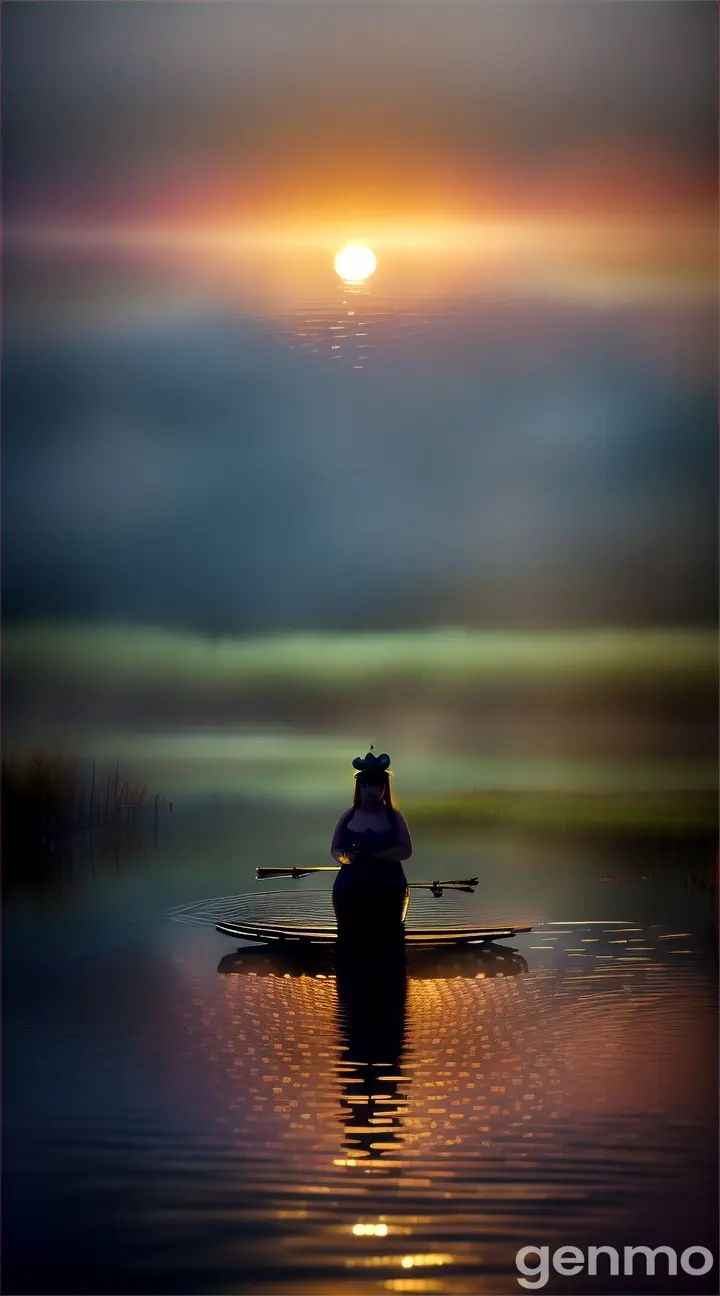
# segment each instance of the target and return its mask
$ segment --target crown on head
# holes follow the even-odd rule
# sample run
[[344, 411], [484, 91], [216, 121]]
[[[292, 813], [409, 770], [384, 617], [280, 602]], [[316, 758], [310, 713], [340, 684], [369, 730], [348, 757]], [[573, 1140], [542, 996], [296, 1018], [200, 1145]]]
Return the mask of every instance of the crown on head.
[[373, 747], [364, 757], [359, 757], [355, 758], [352, 763], [354, 769], [359, 773], [367, 773], [382, 774], [389, 773], [390, 759], [388, 753], [383, 753], [378, 756], [374, 755]]

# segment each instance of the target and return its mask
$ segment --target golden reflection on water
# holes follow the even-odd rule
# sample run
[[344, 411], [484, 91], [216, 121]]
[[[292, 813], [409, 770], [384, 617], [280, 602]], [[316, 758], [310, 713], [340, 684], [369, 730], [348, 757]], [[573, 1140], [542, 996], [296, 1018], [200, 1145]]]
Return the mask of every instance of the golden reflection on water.
[[[670, 1178], [680, 1193], [689, 1145], [712, 1118], [712, 986], [697, 964], [670, 962], [673, 933], [607, 923], [536, 931], [525, 946], [530, 964], [512, 951], [434, 955], [411, 951], [405, 965], [366, 983], [349, 978], [324, 955], [291, 964], [275, 953], [249, 952], [224, 957], [221, 997], [195, 1005], [202, 1021], [192, 1025], [211, 1067], [213, 1101], [246, 1195], [250, 1187], [258, 1209], [283, 1222], [278, 1242], [286, 1266], [317, 1274], [317, 1293], [336, 1289], [321, 1273], [342, 1269], [375, 1274], [387, 1291], [501, 1292], [516, 1246], [554, 1236], [559, 1217], [609, 1237], [631, 1202]], [[627, 957], [616, 933], [623, 929], [643, 942], [641, 958]], [[410, 1271], [433, 1271], [432, 1286], [398, 1287]]]
[[453, 322], [461, 324], [467, 338], [473, 336], [473, 322], [466, 306], [429, 298], [418, 304], [413, 299], [379, 298], [367, 284], [345, 284], [334, 299], [313, 302], [306, 306], [301, 304], [291, 313], [274, 317], [273, 328], [290, 349], [310, 358], [314, 356], [321, 371], [343, 369], [360, 374], [368, 368], [376, 352], [386, 357], [395, 355], [409, 342], [413, 347], [422, 346], [431, 355], [436, 347], [443, 344], [443, 333]]
[[359, 372], [364, 369], [374, 346], [373, 335], [373, 322], [387, 317], [388, 312], [378, 312], [377, 306], [373, 307], [369, 289], [363, 284], [346, 284], [340, 289], [338, 299], [324, 304], [315, 303], [307, 310], [299, 309], [294, 318], [281, 325], [280, 331], [288, 336], [290, 349], [318, 358], [322, 369], [329, 369], [341, 362], [342, 366]]
[[384, 1289], [389, 1291], [404, 1292], [417, 1292], [421, 1293], [432, 1292], [442, 1292], [445, 1288], [444, 1283], [431, 1279], [388, 1279], [383, 1285]]

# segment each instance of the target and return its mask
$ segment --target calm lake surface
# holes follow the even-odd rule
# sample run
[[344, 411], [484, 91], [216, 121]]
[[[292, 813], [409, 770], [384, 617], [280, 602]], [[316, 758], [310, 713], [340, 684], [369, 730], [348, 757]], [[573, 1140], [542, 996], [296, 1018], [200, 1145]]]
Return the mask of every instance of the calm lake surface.
[[[172, 921], [169, 909], [256, 888], [306, 891], [329, 881], [254, 883], [256, 864], [325, 863], [334, 817], [222, 803], [177, 808], [142, 852], [76, 857], [51, 881], [30, 883], [4, 906], [4, 1290], [9, 1293], [468, 1293], [518, 1293], [515, 1252], [525, 1245], [705, 1246], [717, 1253], [717, 966], [710, 895], [697, 879], [715, 877], [712, 846], [643, 847], [485, 830], [449, 838], [418, 831], [409, 877], [481, 875], [466, 912], [482, 921], [531, 921], [534, 932], [506, 943], [505, 957], [409, 957], [406, 981], [389, 981], [373, 1015], [338, 993], [332, 969], [292, 966], [265, 954], [228, 959], [240, 944], [195, 921]], [[715, 1292], [718, 1275], [669, 1277], [660, 1256], [656, 1277], [630, 1276], [548, 1276], [547, 1292]]]

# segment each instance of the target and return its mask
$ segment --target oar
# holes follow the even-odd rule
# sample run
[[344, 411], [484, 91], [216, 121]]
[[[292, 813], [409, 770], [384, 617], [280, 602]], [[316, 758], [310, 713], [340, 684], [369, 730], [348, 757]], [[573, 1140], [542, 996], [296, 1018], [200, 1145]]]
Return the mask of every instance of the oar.
[[306, 868], [298, 867], [280, 867], [276, 868], [270, 867], [259, 867], [255, 870], [257, 879], [280, 877], [287, 877], [298, 878], [306, 876], [310, 874], [322, 871], [331, 871], [336, 872], [340, 866], [315, 866]]
[[[255, 872], [258, 879], [278, 877], [285, 877], [298, 878], [319, 872], [328, 871], [337, 872], [340, 866], [311, 866], [309, 867], [285, 867], [273, 868], [258, 867]], [[466, 879], [438, 880], [431, 882], [409, 883], [409, 888], [420, 889], [429, 889], [436, 895], [441, 895], [443, 887], [472, 893], [472, 889], [478, 885], [480, 880], [476, 877]]]
[[460, 880], [455, 881], [453, 880], [429, 883], [410, 883], [409, 886], [418, 889], [429, 889], [436, 896], [441, 896], [444, 889], [464, 892], [470, 894], [474, 894], [474, 890], [478, 883], [477, 879], [471, 879], [466, 881]]
[[409, 885], [417, 887], [433, 888], [442, 887], [452, 887], [470, 890], [480, 884], [478, 876], [465, 879], [435, 880], [430, 883], [410, 883]]

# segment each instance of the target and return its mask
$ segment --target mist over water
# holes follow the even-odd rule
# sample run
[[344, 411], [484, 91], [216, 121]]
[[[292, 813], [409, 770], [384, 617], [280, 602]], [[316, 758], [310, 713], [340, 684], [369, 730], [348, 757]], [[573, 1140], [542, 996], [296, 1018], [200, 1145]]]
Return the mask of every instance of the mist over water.
[[[239, 319], [215, 313], [176, 319], [164, 312], [146, 324], [68, 337], [8, 342], [5, 361], [4, 577], [6, 618], [99, 619], [231, 634], [261, 631], [395, 629], [459, 625], [524, 628], [713, 624], [717, 580], [715, 549], [717, 456], [712, 361], [689, 373], [670, 339], [689, 328], [702, 354], [713, 351], [714, 326], [707, 306], [690, 306], [684, 322], [660, 304], [654, 312], [500, 297], [486, 302], [424, 302], [409, 316], [392, 303], [384, 314], [369, 300], [367, 352], [345, 331], [337, 343], [326, 302], [308, 319]], [[331, 319], [345, 314], [341, 288]]]

